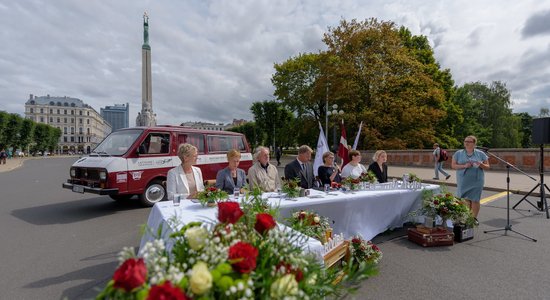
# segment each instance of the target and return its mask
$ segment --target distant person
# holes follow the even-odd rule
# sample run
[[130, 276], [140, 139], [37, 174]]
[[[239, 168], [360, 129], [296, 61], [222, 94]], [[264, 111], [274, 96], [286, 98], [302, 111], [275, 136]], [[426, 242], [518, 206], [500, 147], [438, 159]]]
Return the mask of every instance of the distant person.
[[340, 175], [341, 171], [339, 166], [334, 162], [335, 158], [334, 152], [327, 151], [322, 155], [323, 161], [323, 165], [318, 167], [318, 176], [320, 181], [322, 185], [329, 184], [329, 185], [333, 182], [339, 183], [342, 179]]
[[350, 177], [354, 179], [359, 178], [362, 173], [366, 173], [367, 169], [360, 163], [362, 158], [362, 156], [360, 152], [356, 150], [351, 150], [348, 155], [350, 160], [350, 162], [344, 166], [341, 173], [341, 177], [344, 178]]
[[474, 215], [476, 224], [478, 224], [477, 218], [480, 208], [480, 201], [481, 195], [484, 185], [484, 170], [489, 169], [490, 167], [487, 154], [479, 150], [475, 149], [477, 141], [475, 136], [469, 135], [464, 140], [464, 148], [455, 152], [452, 158], [452, 168], [456, 170], [457, 189], [456, 196], [467, 200], [473, 215]]
[[277, 162], [277, 166], [280, 166], [280, 161], [282, 154], [282, 149], [279, 145], [277, 148], [276, 146], [275, 153]]
[[173, 200], [174, 194], [183, 194], [185, 198], [191, 199], [196, 198], [197, 192], [204, 191], [204, 187], [202, 173], [200, 168], [193, 166], [197, 163], [198, 151], [196, 147], [187, 143], [179, 144], [177, 155], [181, 161], [180, 165], [168, 171], [166, 185], [167, 192], [169, 200]]
[[0, 149], [0, 164], [6, 164], [7, 153], [6, 152], [4, 148], [3, 147], [1, 151]]
[[246, 185], [246, 175], [243, 169], [238, 168], [240, 161], [241, 157], [241, 153], [233, 148], [227, 153], [228, 165], [227, 167], [218, 171], [216, 178], [216, 187], [230, 194], [234, 193], [235, 189], [240, 189]]
[[252, 188], [258, 186], [263, 192], [271, 192], [275, 191], [280, 188], [280, 184], [278, 172], [277, 167], [273, 165], [269, 164], [270, 152], [268, 148], [261, 146], [256, 149], [254, 154], [254, 158], [255, 162], [252, 167], [249, 168], [248, 173], [248, 180], [249, 184]]
[[302, 145], [299, 149], [297, 158], [285, 166], [285, 177], [287, 180], [294, 179], [300, 179], [300, 187], [305, 189], [309, 189], [313, 187], [314, 179], [313, 164], [310, 162], [313, 151], [310, 147], [306, 145]]
[[368, 171], [372, 171], [376, 176], [379, 183], [383, 183], [387, 182], [388, 170], [387, 164], [386, 163], [387, 159], [387, 155], [385, 151], [383, 150], [377, 150], [373, 156], [373, 162], [369, 165], [368, 170]]
[[434, 164], [434, 169], [435, 175], [434, 180], [439, 180], [439, 172], [440, 172], [445, 176], [445, 180], [447, 180], [452, 176], [445, 171], [444, 172], [443, 165], [444, 161], [441, 154], [441, 149], [438, 143], [434, 143], [433, 147], [434, 151], [433, 150]]

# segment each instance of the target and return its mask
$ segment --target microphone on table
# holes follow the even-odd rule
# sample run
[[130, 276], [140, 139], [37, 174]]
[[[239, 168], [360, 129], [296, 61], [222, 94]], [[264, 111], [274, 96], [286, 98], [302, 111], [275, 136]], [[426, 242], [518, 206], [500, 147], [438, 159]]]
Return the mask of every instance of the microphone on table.
[[475, 148], [483, 151], [486, 152], [490, 150], [488, 147], [476, 146]]

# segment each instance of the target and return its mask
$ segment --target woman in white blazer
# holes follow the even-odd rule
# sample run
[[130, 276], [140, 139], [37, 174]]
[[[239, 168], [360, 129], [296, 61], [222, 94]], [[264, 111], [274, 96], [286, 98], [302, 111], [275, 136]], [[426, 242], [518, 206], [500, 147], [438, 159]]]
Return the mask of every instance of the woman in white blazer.
[[195, 198], [197, 193], [197, 192], [204, 191], [203, 177], [200, 168], [193, 166], [197, 162], [198, 153], [197, 148], [190, 144], [185, 143], [180, 145], [178, 148], [178, 155], [182, 164], [168, 171], [167, 178], [167, 191], [169, 200], [173, 200], [175, 194], [182, 194], [184, 198]]

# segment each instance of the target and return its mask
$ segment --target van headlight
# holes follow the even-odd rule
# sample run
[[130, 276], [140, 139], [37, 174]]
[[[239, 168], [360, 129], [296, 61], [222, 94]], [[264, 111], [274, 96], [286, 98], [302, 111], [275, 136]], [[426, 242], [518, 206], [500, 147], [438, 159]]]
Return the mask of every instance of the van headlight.
[[76, 172], [75, 168], [71, 168], [70, 171], [70, 177], [76, 177]]
[[102, 181], [106, 181], [107, 176], [107, 172], [102, 170], [103, 171], [99, 171], [99, 179]]

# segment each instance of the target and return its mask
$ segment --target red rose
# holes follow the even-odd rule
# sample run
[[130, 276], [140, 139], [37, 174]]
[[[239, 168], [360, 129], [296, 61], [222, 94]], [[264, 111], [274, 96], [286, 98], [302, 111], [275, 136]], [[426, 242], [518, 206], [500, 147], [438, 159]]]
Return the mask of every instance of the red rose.
[[227, 202], [222, 202], [218, 203], [218, 220], [222, 223], [228, 223], [235, 224], [241, 217], [244, 214], [240, 207], [238, 202], [225, 201]]
[[299, 268], [297, 269], [293, 269], [291, 265], [288, 263], [283, 262], [281, 261], [276, 267], [277, 270], [280, 270], [281, 267], [285, 267], [285, 274], [294, 274], [295, 278], [296, 281], [299, 282], [303, 279], [303, 273]]
[[160, 285], [154, 285], [150, 290], [147, 299], [148, 300], [164, 299], [169, 300], [186, 300], [187, 298], [183, 292], [176, 286], [172, 285], [170, 281], [166, 281]]
[[211, 187], [210, 187], [206, 190], [213, 192], [217, 191], [217, 188], [213, 186]]
[[439, 203], [439, 201], [437, 200], [435, 200], [433, 201], [434, 205], [438, 205]]
[[358, 238], [353, 238], [352, 241], [352, 243], [356, 244], [360, 244], [361, 242], [362, 241]]
[[276, 226], [276, 223], [274, 219], [270, 214], [266, 213], [258, 213], [256, 216], [255, 230], [259, 232], [261, 234], [263, 234], [271, 229]]
[[145, 264], [142, 258], [138, 259], [130, 258], [125, 261], [122, 265], [118, 267], [114, 274], [113, 278], [114, 282], [114, 287], [124, 289], [127, 293], [138, 287], [143, 285], [146, 281], [147, 271]]
[[236, 272], [243, 273], [249, 273], [256, 268], [256, 261], [258, 254], [258, 250], [253, 246], [247, 243], [243, 242], [238, 242], [229, 248], [229, 253], [228, 257], [231, 264], [233, 268]]
[[302, 211], [300, 211], [298, 217], [299, 220], [303, 220], [306, 216], [306, 212]]

